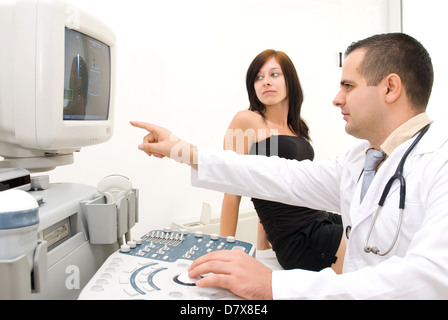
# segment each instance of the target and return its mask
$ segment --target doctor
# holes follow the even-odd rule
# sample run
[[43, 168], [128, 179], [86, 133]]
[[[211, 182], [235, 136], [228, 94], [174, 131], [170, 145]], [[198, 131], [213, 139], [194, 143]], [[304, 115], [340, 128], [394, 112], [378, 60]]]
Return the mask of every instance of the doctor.
[[[445, 123], [431, 122], [425, 112], [433, 85], [433, 69], [429, 55], [419, 42], [403, 33], [377, 35], [353, 44], [347, 49], [339, 91], [333, 104], [340, 108], [345, 121], [347, 133], [365, 141], [352, 148], [344, 155], [324, 162], [292, 161], [271, 157], [240, 156], [230, 151], [214, 151], [197, 148], [175, 137], [167, 130], [147, 123], [133, 122], [134, 126], [144, 128], [150, 132], [139, 147], [150, 155], [167, 156], [192, 166], [192, 183], [196, 186], [237, 194], [267, 199], [342, 213], [347, 240], [343, 274], [338, 275], [330, 268], [317, 272], [302, 270], [270, 270], [256, 260], [238, 251], [215, 252], [204, 256], [195, 261], [190, 268], [190, 278], [211, 272], [216, 274], [204, 278], [196, 284], [201, 287], [218, 286], [226, 288], [243, 297], [255, 299], [448, 299], [448, 131]], [[404, 210], [400, 227], [400, 189], [398, 181], [393, 182], [382, 209], [378, 210], [378, 204], [384, 188], [412, 143], [429, 123], [429, 129], [409, 153], [403, 167], [403, 174], [406, 187]], [[365, 195], [361, 196], [362, 183], [367, 173], [363, 168], [368, 149], [383, 150], [385, 157], [376, 169], [376, 173]]]

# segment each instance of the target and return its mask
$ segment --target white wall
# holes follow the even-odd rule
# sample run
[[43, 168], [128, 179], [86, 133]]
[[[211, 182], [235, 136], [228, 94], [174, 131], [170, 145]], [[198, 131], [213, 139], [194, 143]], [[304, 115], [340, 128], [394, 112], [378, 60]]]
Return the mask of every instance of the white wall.
[[409, 34], [419, 40], [426, 48], [429, 52], [431, 56], [434, 68], [434, 85], [430, 101], [428, 107], [428, 112], [432, 119], [448, 118], [448, 105], [446, 101], [446, 91], [448, 87], [448, 66], [447, 55], [448, 45], [446, 39], [446, 33], [448, 30], [448, 21], [446, 15], [448, 6], [446, 1], [442, 0], [403, 0], [403, 32]]
[[[376, 33], [393, 31], [399, 18], [396, 8], [389, 13], [390, 5], [398, 1], [378, 0], [278, 0], [274, 2], [265, 0], [174, 0], [164, 1], [142, 0], [76, 0], [75, 2], [108, 23], [116, 33], [118, 47], [115, 133], [111, 141], [97, 146], [85, 148], [75, 155], [75, 163], [49, 172], [52, 182], [66, 181], [96, 185], [101, 178], [112, 173], [125, 174], [140, 191], [140, 222], [134, 229], [135, 235], [143, 234], [146, 230], [165, 226], [176, 220], [188, 218], [198, 219], [203, 202], [211, 203], [214, 216], [219, 216], [222, 197], [221, 193], [192, 188], [190, 184], [190, 168], [170, 161], [149, 158], [136, 148], [145, 133], [128, 125], [130, 120], [143, 120], [168, 127], [180, 136], [199, 145], [221, 148], [223, 135], [234, 114], [248, 107], [245, 85], [245, 73], [252, 59], [262, 50], [270, 48], [285, 51], [294, 62], [303, 86], [305, 95], [303, 114], [310, 126], [317, 159], [323, 159], [345, 151], [354, 142], [344, 131], [344, 124], [338, 108], [332, 106], [332, 101], [339, 88], [338, 52], [343, 51], [350, 42]], [[242, 205], [242, 212], [253, 209], [251, 203], [247, 198]]]

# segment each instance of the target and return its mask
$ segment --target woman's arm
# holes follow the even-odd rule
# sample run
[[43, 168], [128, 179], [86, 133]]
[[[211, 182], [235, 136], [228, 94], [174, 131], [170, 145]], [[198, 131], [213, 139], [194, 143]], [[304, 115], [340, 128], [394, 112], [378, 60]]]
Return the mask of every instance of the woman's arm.
[[260, 250], [265, 250], [270, 249], [272, 248], [270, 242], [268, 241], [266, 233], [262, 224], [258, 221], [257, 240], [257, 249]]
[[241, 199], [241, 196], [225, 193], [223, 199], [221, 212], [220, 229], [220, 235], [225, 237], [228, 236], [235, 236], [236, 232], [239, 212], [239, 207]]
[[[255, 131], [251, 129], [254, 122], [253, 120], [254, 116], [251, 111], [241, 111], [235, 115], [226, 132], [223, 145], [224, 150], [232, 150], [239, 154], [248, 154], [252, 143], [256, 140]], [[225, 193], [223, 199], [221, 212], [220, 229], [220, 236], [235, 236], [237, 227], [239, 212], [239, 208], [241, 200], [241, 196]]]

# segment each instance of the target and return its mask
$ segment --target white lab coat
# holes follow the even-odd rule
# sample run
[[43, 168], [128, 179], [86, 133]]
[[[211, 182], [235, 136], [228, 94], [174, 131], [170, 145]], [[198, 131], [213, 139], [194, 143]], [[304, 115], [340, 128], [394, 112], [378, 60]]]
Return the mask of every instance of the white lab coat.
[[[404, 216], [399, 238], [391, 253], [384, 257], [364, 252], [365, 239], [385, 184], [393, 174], [402, 156], [414, 139], [405, 142], [395, 150], [379, 169], [362, 203], [360, 203], [360, 186], [358, 182], [364, 162], [367, 141], [355, 146], [344, 156], [321, 162], [287, 160], [276, 157], [238, 156], [233, 151], [217, 151], [199, 149], [199, 170], [192, 170], [192, 185], [245, 196], [261, 198], [342, 213], [344, 227], [352, 226], [344, 263], [344, 273], [338, 276], [329, 268], [316, 272], [301, 270], [281, 270], [273, 272], [272, 283], [274, 299], [421, 299], [448, 299], [448, 131], [445, 123], [434, 122], [429, 130], [409, 156], [404, 168], [407, 189]], [[394, 183], [374, 228], [369, 244], [374, 245], [384, 252], [389, 248], [395, 235], [399, 212], [399, 200], [398, 183]]]

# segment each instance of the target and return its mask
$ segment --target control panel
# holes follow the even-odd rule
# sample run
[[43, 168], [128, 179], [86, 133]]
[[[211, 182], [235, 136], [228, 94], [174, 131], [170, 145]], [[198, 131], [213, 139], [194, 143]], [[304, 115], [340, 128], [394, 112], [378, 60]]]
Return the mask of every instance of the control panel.
[[242, 250], [251, 255], [255, 255], [255, 248], [252, 244], [238, 240], [233, 237], [221, 237], [215, 234], [208, 235], [201, 232], [190, 233], [184, 230], [172, 231], [169, 227], [162, 230], [152, 230], [139, 239], [123, 244], [120, 249], [109, 257], [81, 292], [79, 299], [164, 299], [190, 299], [202, 299], [206, 300], [225, 299], [241, 299], [227, 290], [219, 288], [200, 288], [195, 286], [196, 279], [188, 278], [187, 269], [195, 259], [209, 252], [219, 250]]

